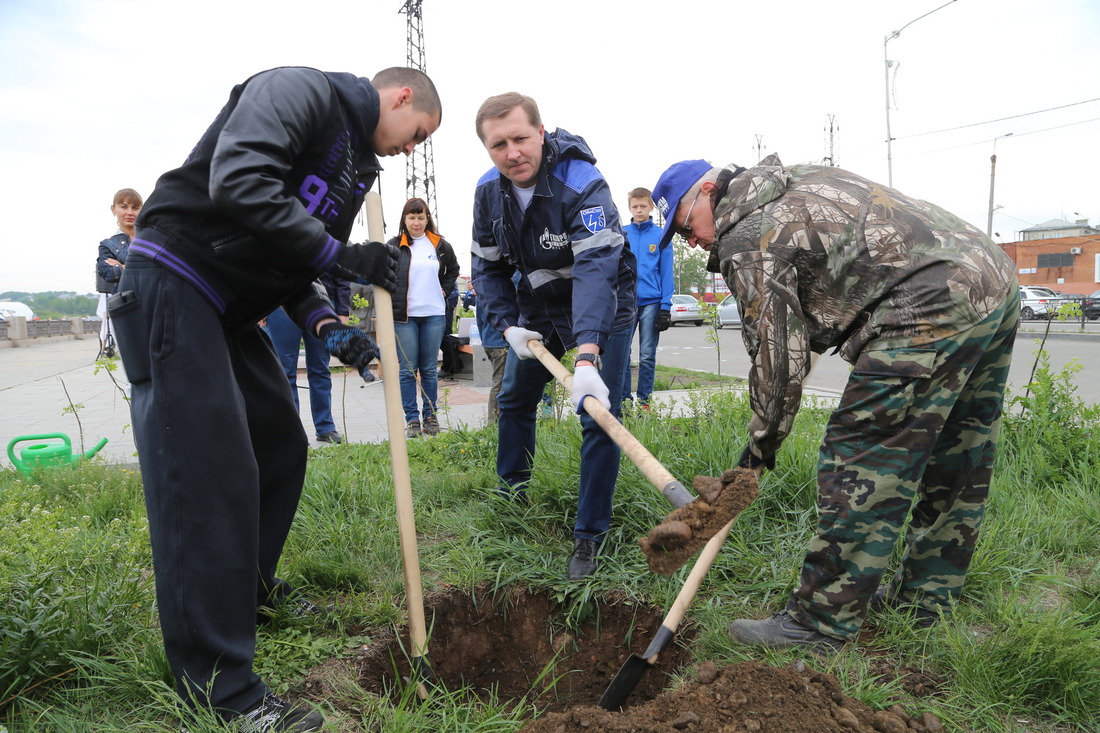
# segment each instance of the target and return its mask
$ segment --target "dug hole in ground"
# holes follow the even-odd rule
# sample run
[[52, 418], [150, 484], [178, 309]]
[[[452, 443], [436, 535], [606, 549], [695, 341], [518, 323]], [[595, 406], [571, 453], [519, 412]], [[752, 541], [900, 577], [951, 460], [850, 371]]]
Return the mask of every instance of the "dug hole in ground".
[[[812, 655], [781, 669], [753, 661], [721, 667], [705, 660], [695, 668], [689, 648], [694, 635], [690, 627], [678, 629], [676, 637], [632, 690], [621, 710], [607, 711], [596, 704], [631, 653], [642, 651], [662, 626], [665, 610], [605, 596], [575, 631], [567, 631], [549, 596], [514, 588], [494, 593], [486, 588], [471, 597], [451, 588], [425, 600], [431, 633], [428, 655], [437, 684], [450, 691], [465, 690], [486, 700], [532, 702], [542, 714], [520, 729], [525, 733], [613, 732], [653, 733], [680, 730], [702, 733], [780, 732], [937, 733], [944, 728], [931, 713], [912, 720], [899, 705], [880, 712], [844, 694], [837, 677], [814, 670], [819, 664]], [[354, 723], [362, 700], [341, 698], [341, 690], [359, 688], [398, 701], [410, 676], [408, 631], [350, 629], [372, 639], [348, 657], [333, 659], [313, 669], [290, 694], [323, 703], [349, 714], [347, 727], [333, 720], [340, 730], [360, 730]], [[896, 679], [909, 694], [919, 697], [934, 694], [938, 681], [922, 673], [885, 667], [875, 671]], [[721, 496], [740, 512], [757, 494], [756, 480], [735, 480], [732, 473]], [[667, 693], [675, 674], [688, 680]], [[677, 568], [684, 560], [678, 556], [671, 559]]]

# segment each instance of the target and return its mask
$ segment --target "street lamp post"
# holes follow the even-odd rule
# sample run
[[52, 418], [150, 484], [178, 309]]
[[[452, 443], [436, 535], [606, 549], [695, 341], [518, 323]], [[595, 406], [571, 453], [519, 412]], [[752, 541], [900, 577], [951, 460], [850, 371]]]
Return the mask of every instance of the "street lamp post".
[[899, 36], [903, 30], [918, 21], [957, 1], [955, 0], [948, 0], [948, 2], [907, 23], [900, 28], [893, 31], [884, 38], [885, 89], [886, 111], [886, 134], [888, 173], [888, 185], [892, 188], [892, 139], [890, 121], [890, 69], [893, 63], [888, 57], [887, 50], [887, 45], [889, 41]]
[[993, 153], [991, 156], [991, 166], [990, 185], [987, 230], [987, 236], [992, 237], [992, 229], [993, 215], [995, 210], [994, 201], [995, 170], [996, 166], [996, 144], [999, 139], [1005, 138], [1014, 135], [1011, 132], [994, 138], [993, 143]]

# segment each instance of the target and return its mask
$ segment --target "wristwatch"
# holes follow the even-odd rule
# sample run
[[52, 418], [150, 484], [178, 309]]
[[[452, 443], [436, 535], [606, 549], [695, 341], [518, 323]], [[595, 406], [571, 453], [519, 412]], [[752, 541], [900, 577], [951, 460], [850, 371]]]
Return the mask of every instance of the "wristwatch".
[[586, 352], [584, 353], [578, 353], [574, 365], [574, 369], [577, 367], [577, 362], [584, 361], [591, 361], [598, 369], [600, 365], [598, 353]]

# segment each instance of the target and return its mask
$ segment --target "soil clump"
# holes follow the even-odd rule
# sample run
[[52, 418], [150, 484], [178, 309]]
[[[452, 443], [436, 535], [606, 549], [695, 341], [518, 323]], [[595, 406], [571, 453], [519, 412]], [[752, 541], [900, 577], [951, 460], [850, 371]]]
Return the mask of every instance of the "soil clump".
[[736, 468], [724, 471], [721, 477], [695, 476], [692, 487], [700, 497], [667, 515], [664, 522], [654, 527], [647, 536], [638, 540], [651, 571], [661, 576], [669, 576], [682, 566], [728, 523], [739, 515], [760, 494], [756, 473], [748, 469]]

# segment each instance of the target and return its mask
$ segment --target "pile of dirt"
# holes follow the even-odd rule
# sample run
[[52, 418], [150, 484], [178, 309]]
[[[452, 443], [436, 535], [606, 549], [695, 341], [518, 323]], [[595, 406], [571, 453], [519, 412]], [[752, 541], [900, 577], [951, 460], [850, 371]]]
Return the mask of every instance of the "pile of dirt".
[[836, 677], [814, 671], [800, 662], [783, 669], [752, 662], [719, 668], [706, 661], [698, 669], [698, 681], [665, 693], [646, 703], [620, 712], [611, 712], [592, 705], [584, 705], [565, 712], [550, 713], [524, 726], [521, 733], [669, 733], [674, 730], [700, 733], [943, 733], [942, 723], [933, 715], [927, 713], [919, 720], [912, 719], [898, 706], [886, 711], [873, 711], [866, 704], [843, 695]]

